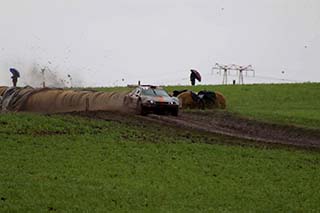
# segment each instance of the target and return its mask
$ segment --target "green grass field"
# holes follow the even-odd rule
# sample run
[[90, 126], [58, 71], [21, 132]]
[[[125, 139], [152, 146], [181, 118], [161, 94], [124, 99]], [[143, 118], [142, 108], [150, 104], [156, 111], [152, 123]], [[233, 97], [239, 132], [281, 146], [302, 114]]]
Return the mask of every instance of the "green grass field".
[[[94, 120], [66, 115], [47, 116], [28, 114], [2, 114], [0, 120], [0, 212], [45, 212], [49, 211], [68, 212], [144, 211], [151, 212], [284, 212], [320, 212], [320, 194], [320, 157], [320, 153], [286, 148], [274, 148], [234, 145], [235, 139], [190, 131], [176, 129], [168, 126], [122, 123], [111, 121]], [[204, 88], [222, 91], [229, 101], [228, 110], [241, 115], [253, 117], [271, 122], [292, 123], [306, 127], [319, 128], [319, 100], [316, 100], [319, 84], [296, 85], [268, 85], [205, 87], [197, 86], [197, 91]], [[241, 97], [256, 94], [243, 103]], [[278, 91], [277, 95], [273, 98], [268, 94], [273, 91]], [[298, 95], [311, 89], [315, 88], [309, 93]], [[295, 114], [293, 110], [300, 110], [301, 114]], [[270, 107], [263, 105], [269, 101]], [[168, 90], [177, 89], [169, 86]], [[279, 115], [274, 114], [276, 108]], [[286, 112], [285, 106], [290, 107]]]

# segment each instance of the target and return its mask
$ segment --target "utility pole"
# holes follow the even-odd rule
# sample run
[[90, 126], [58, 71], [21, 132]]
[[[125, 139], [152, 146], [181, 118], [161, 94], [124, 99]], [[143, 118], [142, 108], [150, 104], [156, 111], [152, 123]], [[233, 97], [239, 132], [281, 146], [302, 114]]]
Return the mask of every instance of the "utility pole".
[[221, 75], [221, 71], [223, 71], [223, 79], [222, 84], [226, 84], [228, 83], [227, 79], [228, 81], [228, 70], [230, 69], [228, 65], [221, 65], [218, 63], [217, 62], [213, 68], [212, 66], [212, 72], [213, 74], [214, 70], [219, 70], [219, 74]]
[[227, 84], [228, 82], [227, 78], [228, 74], [228, 67], [224, 67], [223, 70], [223, 80], [222, 84]]
[[42, 87], [45, 88], [46, 87], [45, 82], [45, 68], [43, 68], [41, 69], [42, 79]]
[[241, 68], [239, 71], [239, 79], [238, 80], [239, 84], [243, 84], [243, 71]]
[[241, 66], [235, 65], [235, 66], [234, 70], [238, 70], [239, 85], [240, 84], [244, 84], [243, 78], [244, 80], [243, 73], [244, 72], [246, 72], [246, 76], [248, 76], [248, 72], [251, 71], [253, 72], [253, 78], [255, 75], [255, 71], [252, 67], [252, 65], [245, 66], [247, 67]]
[[255, 71], [252, 67], [252, 65], [245, 66], [235, 65], [237, 64], [226, 65], [222, 65], [218, 63], [217, 62], [213, 68], [212, 66], [212, 74], [214, 70], [219, 70], [219, 74], [221, 75], [221, 71], [223, 71], [223, 79], [222, 84], [227, 84], [228, 82], [227, 80], [228, 76], [232, 70], [237, 71], [238, 79], [239, 84], [244, 84], [244, 80], [243, 73], [246, 72], [246, 76], [248, 76], [248, 72], [253, 72], [253, 77], [255, 77]]

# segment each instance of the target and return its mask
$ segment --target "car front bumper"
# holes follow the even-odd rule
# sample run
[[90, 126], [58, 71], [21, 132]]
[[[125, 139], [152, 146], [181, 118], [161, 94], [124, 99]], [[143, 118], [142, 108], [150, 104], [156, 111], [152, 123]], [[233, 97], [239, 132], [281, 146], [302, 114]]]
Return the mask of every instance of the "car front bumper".
[[166, 112], [171, 111], [178, 110], [179, 106], [180, 105], [174, 104], [144, 104], [143, 106], [144, 110], [148, 111], [148, 112], [152, 111], [153, 112]]

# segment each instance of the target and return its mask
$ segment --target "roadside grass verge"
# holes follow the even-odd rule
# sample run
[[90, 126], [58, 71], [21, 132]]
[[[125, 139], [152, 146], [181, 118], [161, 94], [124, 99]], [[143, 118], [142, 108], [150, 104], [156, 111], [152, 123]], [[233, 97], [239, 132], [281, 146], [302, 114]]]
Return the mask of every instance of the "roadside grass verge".
[[228, 211], [239, 212], [269, 212], [320, 211], [320, 183], [318, 179], [320, 175], [320, 153], [283, 148], [282, 149], [220, 144], [232, 142], [230, 138], [212, 135], [205, 135], [195, 132], [175, 129], [167, 126], [153, 125], [148, 126], [109, 121], [93, 120], [74, 116], [62, 115], [46, 116], [20, 113], [22, 114], [5, 114], [0, 116], [0, 212], [38, 212], [55, 211], [59, 212], [128, 211], [187, 212], [203, 211], [224, 212]]

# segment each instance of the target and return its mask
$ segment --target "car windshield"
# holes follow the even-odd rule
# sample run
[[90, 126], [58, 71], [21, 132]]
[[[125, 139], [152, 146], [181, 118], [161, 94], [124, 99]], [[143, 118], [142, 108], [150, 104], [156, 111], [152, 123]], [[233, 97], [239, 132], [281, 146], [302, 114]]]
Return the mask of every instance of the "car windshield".
[[157, 89], [147, 88], [149, 89], [144, 89], [142, 90], [142, 94], [148, 96], [163, 96], [167, 97], [169, 96], [166, 91], [165, 91], [161, 89]]

